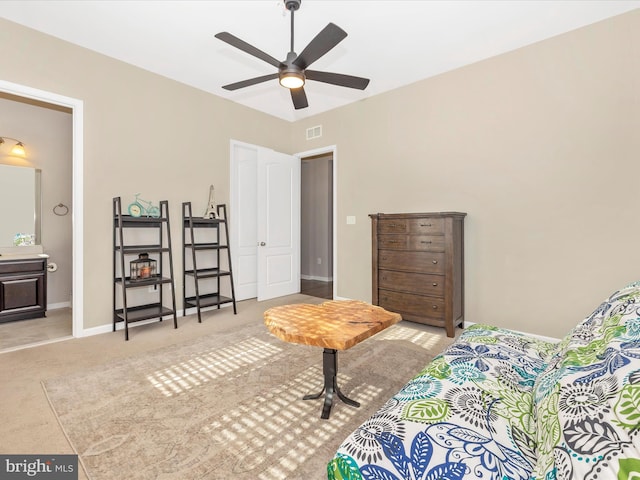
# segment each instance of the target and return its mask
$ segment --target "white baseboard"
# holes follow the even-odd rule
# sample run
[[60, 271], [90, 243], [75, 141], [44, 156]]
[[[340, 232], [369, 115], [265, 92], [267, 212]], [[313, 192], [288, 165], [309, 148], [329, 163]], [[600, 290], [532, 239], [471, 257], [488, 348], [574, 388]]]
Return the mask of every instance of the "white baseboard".
[[[561, 341], [561, 339], [539, 335], [507, 328], [508, 327], [499, 327], [504, 328], [512, 331], [526, 336], [531, 337], [544, 341], [553, 343], [557, 343]], [[464, 321], [465, 326], [475, 325], [477, 322]]]
[[[512, 329], [508, 329], [518, 333], [544, 341], [553, 343], [557, 343], [561, 341], [561, 339], [534, 334], [520, 331]], [[464, 321], [465, 327], [473, 325], [477, 323], [477, 322]], [[349, 298], [336, 296], [333, 300], [352, 300]], [[506, 327], [501, 327], [506, 329]]]
[[333, 281], [333, 277], [324, 277], [308, 275], [300, 275], [300, 278], [306, 280], [313, 280], [325, 282], [329, 282]]
[[[553, 343], [557, 343], [562, 340], [554, 337], [550, 337], [524, 332], [512, 329], [508, 329], [515, 332], [544, 341]], [[349, 298], [336, 296], [333, 300], [352, 300]], [[465, 321], [465, 326], [470, 326], [476, 324], [476, 322]], [[506, 328], [505, 326], [501, 328]]]
[[47, 306], [47, 310], [52, 310], [64, 308], [69, 308], [71, 307], [71, 303], [70, 301], [68, 302], [64, 302], [49, 304]]
[[[112, 331], [112, 324], [109, 324], [82, 330], [80, 337], [90, 336], [110, 332]], [[544, 341], [553, 343], [557, 343], [561, 341], [561, 339], [524, 332], [518, 330], [508, 329], [515, 332]], [[157, 318], [135, 322], [128, 327], [133, 328], [151, 323], [158, 322]], [[197, 309], [194, 307], [187, 309], [186, 316], [197, 313]], [[213, 306], [201, 309], [201, 312], [205, 312], [217, 309], [217, 306]], [[116, 325], [116, 330], [121, 330], [125, 327], [123, 322], [118, 322]], [[352, 300], [351, 298], [336, 296], [333, 300]], [[184, 317], [182, 308], [177, 311], [177, 317]], [[465, 326], [470, 326], [475, 324], [478, 322], [465, 321]], [[232, 303], [221, 305], [221, 308], [232, 307]], [[172, 316], [163, 317], [163, 320], [171, 319]]]
[[[85, 337], [112, 332], [113, 328], [112, 323], [82, 330], [80, 337]], [[137, 321], [129, 325], [129, 328], [132, 328], [158, 322], [158, 317], [142, 321]], [[186, 315], [182, 315], [183, 309], [176, 310], [176, 317], [179, 318], [197, 313], [197, 308], [193, 307], [187, 309]], [[116, 325], [116, 331], [124, 330], [124, 322], [118, 322]], [[216, 305], [211, 307], [203, 308], [202, 307], [201, 312], [206, 312], [217, 309]], [[172, 320], [173, 316], [171, 315], [163, 317], [163, 321]], [[221, 305], [221, 308], [231, 307], [233, 303], [230, 303]]]
[[[84, 329], [79, 337], [84, 337], [96, 335], [106, 333], [112, 332], [112, 324], [107, 324], [96, 327], [93, 327], [88, 329]], [[141, 321], [137, 321], [129, 325], [129, 328], [134, 328], [152, 323], [158, 322], [158, 317], [155, 318]], [[124, 329], [124, 322], [117, 322], [116, 325], [116, 331]], [[172, 316], [166, 316], [168, 317], [163, 317], [163, 321], [172, 319]], [[176, 315], [179, 317], [182, 315]]]

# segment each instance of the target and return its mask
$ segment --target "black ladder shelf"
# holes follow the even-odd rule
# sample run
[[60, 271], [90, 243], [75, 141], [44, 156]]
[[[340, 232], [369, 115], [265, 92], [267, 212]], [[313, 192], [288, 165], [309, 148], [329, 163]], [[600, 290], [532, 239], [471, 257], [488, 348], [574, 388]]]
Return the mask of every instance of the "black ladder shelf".
[[[156, 318], [162, 321], [165, 316], [173, 315], [174, 328], [178, 328], [177, 321], [172, 253], [168, 204], [166, 200], [160, 202], [160, 214], [158, 218], [142, 216], [138, 217], [122, 214], [121, 197], [114, 197], [113, 202], [113, 217], [114, 221], [113, 238], [113, 329], [115, 333], [117, 322], [124, 322], [125, 340], [129, 340], [129, 333], [128, 328], [130, 323]], [[126, 275], [128, 264], [125, 259], [134, 259], [142, 253], [146, 253], [157, 262], [157, 272], [148, 278], [132, 280], [130, 275]], [[142, 287], [152, 287], [153, 292], [146, 295], [154, 295], [157, 300], [151, 303], [132, 305], [129, 299], [129, 290]], [[129, 229], [151, 229], [149, 237], [153, 237], [152, 244], [141, 244], [125, 241], [125, 231]], [[166, 288], [170, 288], [171, 302], [169, 306], [165, 305], [167, 301]], [[164, 272], [168, 266], [169, 277]], [[118, 296], [118, 287], [122, 293]]]
[[[192, 212], [191, 202], [183, 202], [183, 315], [186, 315], [187, 308], [197, 308], [198, 322], [201, 322], [201, 309], [215, 306], [219, 309], [224, 304], [232, 303], [234, 314], [237, 314], [229, 241], [229, 234], [227, 222], [226, 204], [217, 205], [217, 218], [211, 218], [193, 217]], [[230, 297], [221, 295], [222, 279], [229, 279], [229, 284]], [[187, 278], [191, 279], [195, 295], [187, 296]], [[223, 270], [221, 261], [225, 256], [228, 270]], [[221, 242], [220, 228], [224, 228], [224, 243]], [[191, 263], [190, 270], [187, 262], [189, 258]], [[205, 252], [214, 254], [205, 256]], [[202, 290], [210, 290], [204, 294]], [[227, 255], [222, 256], [225, 250]], [[197, 252], [202, 252], [201, 257]]]

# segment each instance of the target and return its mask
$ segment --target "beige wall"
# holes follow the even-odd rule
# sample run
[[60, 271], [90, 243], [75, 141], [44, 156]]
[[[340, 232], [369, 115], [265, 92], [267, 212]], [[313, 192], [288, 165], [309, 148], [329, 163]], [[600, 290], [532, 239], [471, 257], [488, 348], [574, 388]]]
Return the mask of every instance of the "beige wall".
[[[0, 163], [5, 164], [34, 167], [41, 169], [41, 204], [42, 208], [41, 223], [42, 238], [41, 243], [45, 252], [50, 256], [49, 261], [58, 264], [58, 270], [48, 274], [47, 289], [47, 301], [49, 305], [60, 306], [71, 303], [72, 283], [72, 165], [71, 153], [72, 125], [70, 113], [33, 104], [22, 103], [11, 98], [0, 98], [0, 135], [12, 136], [24, 142], [26, 151], [26, 159], [5, 155], [16, 142], [8, 141], [0, 151]], [[55, 215], [52, 208], [61, 203], [69, 207], [69, 214], [64, 216]], [[3, 205], [0, 210], [11, 209], [11, 205]], [[2, 240], [0, 247], [9, 245]]]
[[[336, 143], [338, 151], [338, 295], [370, 301], [370, 212], [467, 211], [465, 222], [466, 316], [468, 321], [488, 323], [549, 336], [562, 336], [614, 290], [640, 278], [640, 228], [637, 186], [640, 173], [640, 10], [609, 20], [293, 124], [294, 151], [304, 151]], [[305, 142], [306, 127], [323, 124], [323, 138]], [[345, 225], [346, 215], [356, 215], [357, 225]]]
[[[0, 75], [1, 79], [84, 100], [85, 328], [111, 322], [111, 197], [122, 194], [124, 202], [137, 191], [152, 199], [169, 199], [173, 219], [179, 218], [180, 202], [191, 199], [197, 210], [206, 204], [209, 183], [215, 184], [218, 203], [228, 200], [228, 150], [230, 137], [287, 152], [299, 152], [336, 144], [338, 149], [338, 295], [370, 300], [370, 212], [466, 211], [466, 319], [552, 336], [561, 336], [613, 290], [638, 277], [640, 225], [637, 221], [636, 183], [640, 173], [640, 91], [640, 10], [293, 124], [286, 123], [219, 98], [13, 24], [0, 19]], [[305, 129], [322, 123], [324, 137], [308, 142], [304, 140]], [[174, 249], [179, 252], [180, 226], [173, 220]], [[345, 226], [345, 216], [356, 215], [357, 224]], [[181, 272], [180, 255], [176, 255], [176, 270]]]
[[112, 317], [112, 225], [111, 218], [112, 198], [120, 195], [127, 204], [138, 191], [148, 200], [169, 200], [172, 230], [177, 299], [181, 291], [181, 232], [180, 228], [181, 202], [192, 201], [196, 212], [204, 209], [208, 200], [209, 184], [215, 184], [217, 203], [227, 202], [229, 193], [229, 139], [233, 139], [262, 145], [281, 151], [289, 150], [288, 123], [209, 94], [23, 27], [0, 18], [0, 79], [82, 100], [84, 107], [84, 328], [110, 324]]

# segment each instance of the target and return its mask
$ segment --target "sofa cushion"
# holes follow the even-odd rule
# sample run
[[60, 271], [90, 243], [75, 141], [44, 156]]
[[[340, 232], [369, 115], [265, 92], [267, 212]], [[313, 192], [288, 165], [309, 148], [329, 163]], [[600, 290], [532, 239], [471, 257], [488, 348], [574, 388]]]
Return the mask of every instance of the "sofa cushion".
[[536, 428], [537, 461], [532, 475], [532, 479], [617, 479], [640, 478], [640, 283], [634, 283], [613, 294], [568, 334], [551, 354], [548, 365], [535, 382], [533, 393]]
[[533, 417], [532, 392], [536, 377], [545, 369], [547, 358], [555, 346], [511, 331], [483, 325], [474, 325], [465, 331], [457, 342], [448, 348], [410, 381], [375, 414], [345, 440], [328, 466], [329, 479], [383, 478], [388, 479], [421, 478], [436, 479], [480, 478], [489, 480], [528, 479], [535, 464], [535, 421]]

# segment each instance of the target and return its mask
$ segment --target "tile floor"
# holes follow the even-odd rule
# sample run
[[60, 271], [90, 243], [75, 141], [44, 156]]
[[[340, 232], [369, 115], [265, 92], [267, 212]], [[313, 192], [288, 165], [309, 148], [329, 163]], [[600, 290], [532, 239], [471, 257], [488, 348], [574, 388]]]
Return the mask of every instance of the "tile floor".
[[15, 322], [0, 323], [0, 353], [28, 345], [46, 343], [56, 339], [70, 337], [72, 334], [72, 311], [69, 307], [47, 311], [47, 316], [43, 318], [14, 321]]

